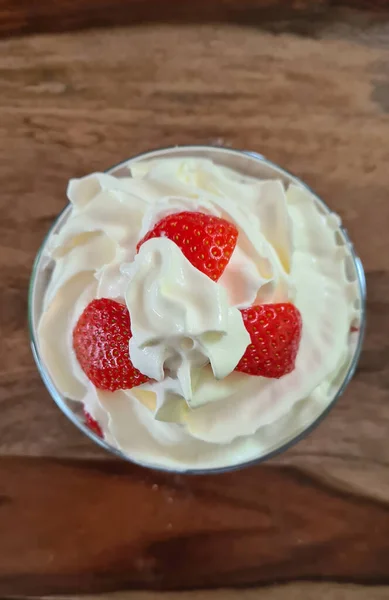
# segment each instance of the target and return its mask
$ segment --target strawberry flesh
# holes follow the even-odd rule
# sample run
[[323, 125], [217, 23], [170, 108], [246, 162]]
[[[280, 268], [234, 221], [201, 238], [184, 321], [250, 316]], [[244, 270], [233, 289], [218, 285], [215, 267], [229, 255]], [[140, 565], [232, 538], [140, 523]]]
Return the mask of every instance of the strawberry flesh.
[[93, 431], [98, 437], [103, 438], [103, 433], [101, 428], [98, 422], [84, 409], [85, 421], [85, 423], [89, 429]]
[[137, 252], [148, 239], [166, 237], [175, 243], [194, 267], [215, 281], [220, 278], [226, 267], [235, 248], [238, 236], [238, 230], [233, 224], [222, 218], [197, 212], [184, 211], [167, 216], [156, 224], [143, 238], [137, 245]]
[[291, 303], [278, 303], [253, 306], [247, 309], [241, 310], [242, 316], [246, 329], [250, 335], [251, 341], [235, 370], [252, 375], [274, 378], [279, 378], [293, 371], [301, 337], [302, 325], [301, 315], [297, 308]]
[[129, 354], [129, 342], [132, 336], [130, 317], [127, 307], [111, 299], [101, 298], [92, 301], [85, 309], [81, 315], [73, 331], [73, 346], [78, 362], [90, 381], [99, 389], [113, 391], [121, 389], [129, 389], [140, 385], [150, 380], [133, 366]]

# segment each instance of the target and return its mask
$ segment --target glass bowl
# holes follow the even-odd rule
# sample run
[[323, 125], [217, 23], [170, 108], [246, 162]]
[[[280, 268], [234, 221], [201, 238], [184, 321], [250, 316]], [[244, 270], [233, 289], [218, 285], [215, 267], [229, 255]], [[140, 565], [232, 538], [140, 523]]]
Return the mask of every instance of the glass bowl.
[[[86, 425], [81, 403], [72, 401], [62, 396], [56, 388], [41, 357], [37, 336], [37, 328], [42, 306], [45, 290], [51, 274], [45, 251], [52, 235], [58, 232], [70, 213], [71, 207], [69, 203], [56, 219], [45, 238], [35, 260], [30, 283], [28, 308], [29, 314], [29, 326], [32, 350], [40, 374], [50, 394], [63, 413], [86, 435], [94, 442], [108, 451], [130, 462], [134, 462], [131, 458], [99, 437]], [[282, 168], [274, 164], [255, 152], [243, 151], [212, 146], [180, 146], [154, 150], [138, 155], [108, 169], [107, 173], [117, 177], [129, 176], [128, 166], [155, 158], [208, 158], [221, 165], [229, 167], [246, 175], [263, 179], [280, 179], [286, 184], [293, 183], [306, 188], [313, 194], [322, 210], [328, 213], [332, 212], [320, 198], [316, 196], [308, 186]], [[353, 351], [347, 368], [338, 384], [337, 390], [333, 398], [315, 420], [306, 425], [300, 426], [286, 436], [275, 439], [274, 444], [267, 452], [248, 462], [210, 469], [198, 468], [182, 470], [166, 468], [149, 464], [143, 465], [160, 470], [194, 474], [223, 472], [249, 466], [263, 461], [287, 449], [311, 432], [326, 415], [343, 392], [354, 374], [361, 351], [365, 327], [365, 310], [366, 286], [363, 266], [355, 252], [346, 230], [341, 226], [338, 231], [338, 239], [349, 248], [351, 260], [348, 266], [349, 278], [358, 283], [361, 318], [358, 331], [354, 334]]]

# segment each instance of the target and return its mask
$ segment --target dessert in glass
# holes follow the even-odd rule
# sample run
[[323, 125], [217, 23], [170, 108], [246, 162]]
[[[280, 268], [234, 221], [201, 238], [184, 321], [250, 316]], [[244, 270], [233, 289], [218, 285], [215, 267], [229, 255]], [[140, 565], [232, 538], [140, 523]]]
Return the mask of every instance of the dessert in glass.
[[32, 346], [37, 365], [50, 394], [66, 415], [94, 441], [123, 458], [152, 468], [182, 472], [211, 472], [240, 467], [262, 460], [285, 448], [312, 429], [342, 393], [353, 374], [360, 353], [364, 330], [365, 288], [363, 268], [338, 217], [301, 181], [257, 154], [211, 146], [190, 146], [155, 150], [130, 159], [104, 172], [69, 181], [68, 196], [70, 202], [51, 228], [36, 258], [30, 286], [29, 311]]

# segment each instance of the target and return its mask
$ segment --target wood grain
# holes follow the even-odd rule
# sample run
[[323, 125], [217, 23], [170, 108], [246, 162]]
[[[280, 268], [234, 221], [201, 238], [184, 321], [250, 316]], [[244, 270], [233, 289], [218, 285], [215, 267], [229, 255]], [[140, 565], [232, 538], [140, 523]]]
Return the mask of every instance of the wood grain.
[[180, 589], [209, 586], [266, 584], [297, 579], [326, 579], [364, 583], [389, 583], [388, 561], [389, 551], [389, 507], [384, 503], [334, 491], [289, 467], [258, 467], [213, 478], [150, 474], [144, 469], [119, 462], [29, 460], [8, 458], [0, 461], [0, 480], [4, 482], [0, 505], [0, 529], [4, 532], [2, 542], [7, 549], [0, 566], [0, 594], [12, 594], [16, 587], [20, 593], [104, 592], [119, 589], [134, 588]]
[[325, 19], [332, 21], [337, 18], [337, 7], [351, 7], [369, 11], [373, 19], [376, 12], [389, 12], [389, 0], [197, 0], [193, 2], [189, 0], [69, 0], [41, 0], [35, 3], [28, 0], [0, 0], [0, 35], [4, 36], [48, 32], [60, 32], [99, 27], [107, 27], [166, 22], [196, 23], [223, 22], [252, 24], [259, 19], [270, 26], [277, 28], [291, 21], [299, 28], [306, 29], [310, 23]]
[[[388, 600], [388, 595], [386, 586], [367, 586], [347, 584], [336, 584], [299, 582], [259, 588], [249, 588], [223, 589], [208, 591], [187, 591], [162, 593], [158, 592], [124, 592], [105, 595], [111, 600], [204, 600], [210, 598], [214, 600], [285, 600], [315, 600], [322, 598], [336, 600], [378, 600]], [[56, 600], [79, 600], [80, 596], [56, 596]], [[86, 600], [101, 600], [101, 595], [82, 596]]]
[[[202, 600], [210, 598], [214, 600], [283, 600], [287, 598], [291, 600], [316, 600], [320, 598], [339, 600], [382, 600], [388, 600], [387, 588], [380, 586], [369, 587], [358, 585], [308, 583], [302, 582], [297, 584], [285, 584], [261, 588], [235, 589], [228, 589], [212, 590], [212, 592], [194, 591], [170, 592], [166, 593], [154, 592], [129, 592], [109, 594], [110, 600], [166, 600]], [[78, 600], [79, 596], [68, 596], [59, 598], [57, 595], [56, 600]], [[85, 597], [89, 600], [100, 600], [101, 596], [94, 595]]]
[[[389, 445], [389, 343], [389, 240], [387, 236], [389, 172], [389, 19], [382, 12], [379, 19], [367, 13], [340, 10], [330, 19], [288, 18], [276, 25], [255, 12], [246, 12], [250, 27], [239, 24], [161, 24], [4, 40], [0, 44], [0, 182], [0, 410], [0, 597], [130, 590], [153, 589], [280, 584], [273, 589], [258, 590], [258, 598], [389, 598]], [[223, 476], [195, 478], [163, 476], [112, 460], [78, 432], [54, 406], [38, 376], [31, 357], [27, 332], [27, 289], [32, 260], [53, 218], [64, 205], [67, 178], [107, 167], [148, 148], [188, 142], [215, 142], [258, 151], [304, 178], [343, 217], [368, 273], [368, 332], [358, 373], [341, 401], [314, 434], [266, 466]]]

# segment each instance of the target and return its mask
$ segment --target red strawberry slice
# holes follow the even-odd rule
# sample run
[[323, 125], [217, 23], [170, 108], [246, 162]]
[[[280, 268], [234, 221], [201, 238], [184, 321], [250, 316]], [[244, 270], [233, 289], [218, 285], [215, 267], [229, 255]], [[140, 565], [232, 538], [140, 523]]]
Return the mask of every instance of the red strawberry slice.
[[235, 370], [252, 375], [274, 378], [279, 378], [293, 371], [301, 337], [302, 325], [301, 313], [292, 303], [278, 303], [253, 306], [241, 311], [245, 326], [251, 337], [251, 341]]
[[131, 331], [131, 325], [129, 312], [125, 306], [111, 299], [101, 298], [92, 301], [85, 309], [81, 315], [73, 331], [73, 345], [79, 364], [91, 382], [99, 389], [113, 391], [121, 389], [130, 389], [150, 380], [132, 365], [129, 354], [129, 341], [132, 336]]
[[103, 433], [101, 428], [98, 422], [84, 409], [85, 421], [85, 423], [89, 429], [93, 431], [98, 437], [103, 438]]
[[152, 230], [147, 233], [137, 246], [137, 252], [143, 244], [150, 239], [158, 237], [166, 237], [175, 242], [192, 265], [216, 282], [220, 278], [230, 259], [236, 245], [238, 234], [237, 228], [225, 219], [197, 212], [185, 211], [167, 216], [156, 224]]

